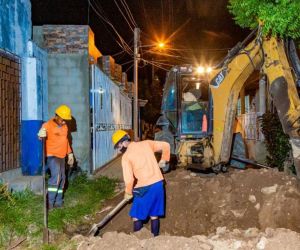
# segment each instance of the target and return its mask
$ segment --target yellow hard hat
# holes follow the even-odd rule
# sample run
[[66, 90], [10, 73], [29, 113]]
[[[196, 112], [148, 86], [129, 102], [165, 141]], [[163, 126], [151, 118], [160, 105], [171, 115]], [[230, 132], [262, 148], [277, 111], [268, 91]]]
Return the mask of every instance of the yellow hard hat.
[[71, 110], [67, 105], [60, 105], [55, 111], [56, 115], [57, 115], [63, 119], [66, 120], [70, 120], [72, 119]]
[[117, 130], [112, 136], [112, 141], [115, 147], [117, 146], [118, 142], [120, 142], [120, 140], [125, 136], [129, 134], [125, 131], [123, 130]]

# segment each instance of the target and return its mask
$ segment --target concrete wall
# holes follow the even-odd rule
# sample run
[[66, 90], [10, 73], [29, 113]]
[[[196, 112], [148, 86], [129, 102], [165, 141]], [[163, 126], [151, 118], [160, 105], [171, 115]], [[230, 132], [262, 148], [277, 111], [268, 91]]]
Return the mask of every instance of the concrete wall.
[[29, 0], [0, 0], [0, 47], [20, 56], [25, 56], [27, 53], [27, 42], [31, 37], [32, 32], [31, 25], [32, 27], [31, 18], [31, 4]]
[[91, 143], [90, 138], [90, 122], [89, 99], [89, 71], [88, 54], [69, 54], [49, 54], [48, 59], [48, 75], [49, 79], [48, 86], [48, 90], [49, 116], [54, 115], [56, 108], [61, 104], [65, 104], [70, 106], [72, 110], [72, 115], [77, 123], [72, 121], [69, 128], [72, 136], [72, 147], [79, 167], [80, 167], [85, 171], [90, 171], [90, 147]]

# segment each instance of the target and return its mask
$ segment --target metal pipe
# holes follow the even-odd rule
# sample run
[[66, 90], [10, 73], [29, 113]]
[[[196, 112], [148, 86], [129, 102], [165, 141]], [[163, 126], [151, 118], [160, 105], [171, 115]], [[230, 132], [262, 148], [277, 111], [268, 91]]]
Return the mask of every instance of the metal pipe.
[[260, 167], [270, 169], [272, 168], [265, 165], [258, 163], [249, 159], [241, 158], [236, 156], [232, 156], [231, 159], [244, 163], [246, 163]]

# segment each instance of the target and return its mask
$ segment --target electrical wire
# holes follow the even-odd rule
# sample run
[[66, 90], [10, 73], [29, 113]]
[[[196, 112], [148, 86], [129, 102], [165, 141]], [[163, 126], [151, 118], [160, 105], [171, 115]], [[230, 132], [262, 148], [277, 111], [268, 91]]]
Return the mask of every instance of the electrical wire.
[[166, 71], [169, 71], [169, 69], [167, 69], [157, 64], [150, 61], [146, 60], [142, 58], [139, 59], [143, 61], [144, 61], [158, 68], [162, 69]]
[[[102, 20], [110, 26], [116, 34], [120, 41], [119, 43], [116, 39], [117, 44], [122, 48], [129, 54], [132, 55], [132, 50], [130, 47], [122, 37], [111, 22], [109, 20], [106, 16], [105, 18], [105, 14], [102, 8], [97, 5], [97, 2], [94, 0], [95, 7], [91, 1], [90, 4], [90, 5], [92, 9], [93, 9], [97, 16], [101, 18], [101, 20]], [[102, 15], [100, 14], [102, 11]]]
[[119, 11], [122, 15], [127, 23], [132, 32], [133, 32], [132, 24], [130, 23], [122, 10], [119, 6], [119, 5], [116, 0], [114, 0], [114, 2], [116, 5]]
[[125, 72], [128, 72], [134, 65], [133, 64], [128, 68], [127, 69]]
[[127, 4], [125, 0], [121, 0], [121, 2], [123, 5], [128, 15], [128, 16], [132, 23], [134, 27], [137, 27], [138, 26], [134, 19], [134, 18], [130, 9]]
[[143, 61], [147, 61], [148, 63], [148, 61], [153, 62], [153, 63], [162, 65], [171, 66], [171, 67], [175, 65], [174, 64], [164, 63], [159, 61], [153, 60], [147, 60], [143, 58], [142, 59]]

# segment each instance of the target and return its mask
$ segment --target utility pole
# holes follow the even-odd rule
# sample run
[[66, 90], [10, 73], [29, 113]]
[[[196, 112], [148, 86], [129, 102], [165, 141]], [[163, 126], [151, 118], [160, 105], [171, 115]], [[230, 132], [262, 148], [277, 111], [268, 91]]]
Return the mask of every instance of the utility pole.
[[134, 107], [133, 111], [134, 121], [133, 128], [134, 126], [134, 141], [138, 141], [138, 115], [139, 111], [138, 100], [138, 64], [140, 55], [139, 54], [139, 46], [140, 34], [140, 30], [139, 28], [135, 28], [134, 31]]

